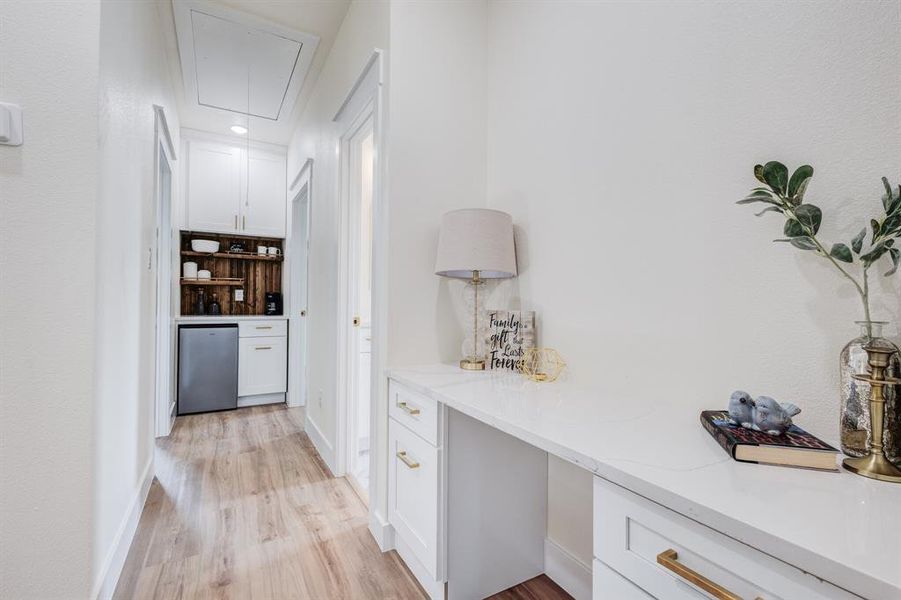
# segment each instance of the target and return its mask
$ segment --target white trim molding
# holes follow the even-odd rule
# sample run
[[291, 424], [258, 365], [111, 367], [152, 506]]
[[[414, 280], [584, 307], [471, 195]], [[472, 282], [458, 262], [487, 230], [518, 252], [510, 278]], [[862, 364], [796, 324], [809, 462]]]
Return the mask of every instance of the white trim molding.
[[551, 579], [577, 600], [592, 600], [592, 568], [587, 565], [549, 538], [545, 538], [544, 551], [545, 573]]
[[111, 598], [115, 590], [144, 508], [154, 476], [153, 469], [153, 459], [151, 458], [146, 465], [141, 476], [141, 482], [133, 497], [128, 509], [121, 522], [92, 589], [90, 598], [105, 600]]
[[308, 413], [305, 418], [305, 431], [312, 442], [317, 451], [334, 476], [336, 470], [334, 448], [328, 441], [314, 421], [313, 421]]
[[395, 532], [393, 527], [381, 513], [376, 509], [370, 510], [369, 526], [369, 530], [381, 551], [386, 552], [395, 549]]

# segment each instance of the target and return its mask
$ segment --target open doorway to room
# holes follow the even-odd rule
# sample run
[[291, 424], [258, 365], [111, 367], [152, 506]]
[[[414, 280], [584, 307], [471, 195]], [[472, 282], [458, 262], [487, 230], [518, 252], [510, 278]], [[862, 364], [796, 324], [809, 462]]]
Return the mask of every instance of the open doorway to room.
[[340, 227], [339, 232], [339, 369], [338, 430], [339, 471], [346, 476], [363, 500], [368, 503], [370, 494], [370, 468], [376, 399], [379, 393], [380, 327], [380, 308], [377, 279], [381, 235], [381, 220], [378, 165], [379, 131], [378, 91], [379, 87], [378, 58], [377, 53], [365, 69], [335, 118], [339, 134]]
[[308, 378], [307, 367], [308, 361], [307, 340], [309, 289], [309, 258], [311, 219], [312, 160], [308, 160], [299, 173], [291, 190], [293, 197], [289, 207], [290, 218], [288, 248], [287, 252], [290, 263], [289, 278], [290, 301], [289, 306], [289, 328], [291, 343], [289, 347], [289, 369], [287, 402], [289, 406], [305, 406], [307, 402], [308, 388]]

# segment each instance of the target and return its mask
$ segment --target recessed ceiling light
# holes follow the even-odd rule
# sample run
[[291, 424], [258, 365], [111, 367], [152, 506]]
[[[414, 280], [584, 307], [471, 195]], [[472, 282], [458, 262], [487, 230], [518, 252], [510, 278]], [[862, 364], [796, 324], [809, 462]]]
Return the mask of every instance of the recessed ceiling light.
[[249, 130], [247, 128], [239, 125], [232, 125], [230, 128], [233, 133], [240, 135], [246, 134]]

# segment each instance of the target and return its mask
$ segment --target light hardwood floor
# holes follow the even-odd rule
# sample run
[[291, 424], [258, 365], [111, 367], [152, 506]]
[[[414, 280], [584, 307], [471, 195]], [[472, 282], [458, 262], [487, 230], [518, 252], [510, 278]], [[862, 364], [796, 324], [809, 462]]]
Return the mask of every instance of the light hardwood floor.
[[[345, 478], [334, 478], [303, 431], [303, 410], [274, 405], [177, 418], [171, 437], [159, 441], [155, 459], [156, 475], [114, 597], [122, 599], [192, 599], [197, 598], [274, 599], [420, 599], [426, 597], [395, 552], [381, 553], [369, 533], [366, 509]], [[546, 578], [542, 577], [497, 595], [501, 598], [567, 598]]]

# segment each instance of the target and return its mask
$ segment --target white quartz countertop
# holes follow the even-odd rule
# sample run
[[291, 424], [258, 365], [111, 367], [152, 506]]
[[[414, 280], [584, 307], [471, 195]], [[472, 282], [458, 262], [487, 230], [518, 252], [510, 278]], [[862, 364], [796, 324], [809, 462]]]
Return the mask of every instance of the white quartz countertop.
[[193, 315], [188, 316], [181, 316], [175, 317], [175, 321], [181, 323], [228, 323], [242, 321], [277, 320], [287, 320], [288, 317], [284, 315], [222, 315], [218, 316], [210, 315], [199, 316]]
[[390, 369], [389, 377], [463, 413], [588, 470], [738, 540], [867, 599], [901, 599], [901, 485], [871, 480], [843, 471], [834, 473], [736, 462], [731, 459], [699, 423], [700, 408], [717, 409], [717, 403], [701, 408], [671, 396], [664, 399], [642, 396], [640, 390], [617, 382], [599, 383], [599, 389], [583, 389], [567, 381], [535, 383], [513, 373], [465, 372], [450, 365]]

